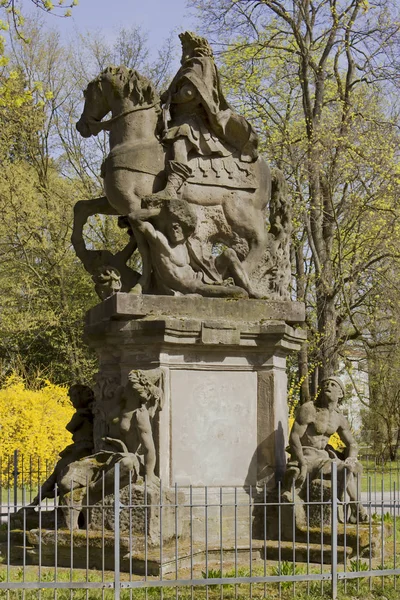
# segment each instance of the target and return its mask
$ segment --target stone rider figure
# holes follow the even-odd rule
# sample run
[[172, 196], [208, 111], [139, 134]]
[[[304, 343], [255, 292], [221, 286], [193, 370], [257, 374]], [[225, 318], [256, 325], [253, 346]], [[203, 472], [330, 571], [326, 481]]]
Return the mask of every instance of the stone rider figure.
[[258, 157], [258, 138], [251, 126], [245, 118], [234, 112], [225, 99], [221, 89], [218, 72], [214, 62], [212, 49], [206, 40], [190, 32], [185, 32], [179, 36], [182, 44], [182, 55], [181, 66], [168, 89], [161, 97], [163, 105], [164, 131], [161, 142], [168, 147], [166, 171], [167, 175], [167, 183], [165, 189], [151, 196], [152, 199], [168, 200], [177, 199], [177, 192], [192, 172], [188, 162], [190, 156], [228, 156], [236, 149], [240, 154], [240, 159], [245, 162], [255, 162]]

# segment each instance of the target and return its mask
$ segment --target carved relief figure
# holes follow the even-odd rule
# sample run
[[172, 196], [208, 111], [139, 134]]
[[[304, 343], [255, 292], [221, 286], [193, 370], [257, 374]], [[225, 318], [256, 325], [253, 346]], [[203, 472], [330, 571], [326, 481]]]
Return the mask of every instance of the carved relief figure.
[[[322, 473], [325, 479], [329, 479], [332, 461], [337, 462], [339, 499], [343, 499], [345, 483], [347, 493], [350, 499], [350, 522], [357, 522], [357, 509], [360, 521], [368, 520], [368, 516], [364, 508], [358, 501], [356, 474], [362, 472], [362, 467], [357, 458], [358, 449], [348, 421], [338, 407], [344, 396], [344, 386], [339, 378], [333, 376], [323, 380], [321, 392], [315, 402], [307, 402], [299, 407], [291, 432], [289, 441], [291, 457], [287, 467], [284, 484], [283, 498], [292, 501], [292, 486], [294, 482], [295, 492], [300, 496], [308, 474], [310, 480], [319, 479]], [[333, 433], [337, 433], [345, 446], [345, 459], [340, 458], [328, 443], [330, 438]]]
[[[133, 231], [138, 231], [148, 243], [155, 285], [158, 293], [167, 295], [176, 294], [197, 294], [207, 297], [247, 297], [253, 293], [249, 279], [238, 258], [236, 252], [232, 249], [227, 249], [218, 257], [203, 257], [201, 242], [196, 248], [191, 237], [196, 227], [196, 216], [188, 203], [182, 200], [170, 200], [163, 208], [163, 218], [161, 222], [164, 232], [160, 231], [150, 222], [138, 220], [133, 223]], [[236, 285], [227, 285], [223, 276], [231, 277]]]
[[[79, 525], [79, 517], [83, 507], [89, 497], [91, 506], [113, 491], [116, 463], [120, 466], [120, 487], [135, 482], [142, 471], [141, 456], [143, 456], [144, 474], [149, 485], [159, 482], [155, 474], [156, 454], [152, 425], [152, 421], [158, 409], [162, 408], [163, 394], [160, 386], [161, 380], [161, 371], [149, 371], [133, 370], [129, 373], [127, 385], [117, 388], [114, 398], [117, 402], [116, 411], [104, 415], [108, 421], [107, 434], [98, 441], [94, 452], [93, 429], [94, 412], [92, 408], [94, 397], [92, 390], [86, 386], [74, 385], [70, 391], [71, 400], [77, 410], [67, 427], [73, 434], [73, 443], [60, 453], [60, 459], [51, 475], [41, 488], [41, 492], [33, 501], [32, 506], [38, 505], [40, 499], [54, 496], [56, 489], [60, 499], [60, 504], [64, 517], [64, 525], [75, 530]], [[112, 381], [99, 382], [101, 388], [113, 385]]]
[[157, 481], [155, 474], [156, 454], [152, 425], [152, 421], [158, 409], [162, 409], [163, 399], [163, 393], [159, 385], [154, 384], [160, 382], [161, 371], [149, 372], [138, 370], [132, 370], [128, 376], [128, 383], [121, 389], [115, 412], [109, 415], [109, 432], [104, 441], [112, 444], [119, 440], [124, 444], [126, 451], [137, 455], [142, 454], [144, 458], [144, 473], [149, 483]]
[[70, 399], [76, 411], [71, 420], [65, 427], [72, 435], [73, 443], [68, 446], [59, 454], [60, 459], [57, 463], [53, 472], [41, 487], [40, 493], [34, 498], [32, 504], [37, 505], [41, 499], [54, 497], [55, 484], [59, 482], [59, 478], [62, 472], [72, 463], [92, 454], [94, 448], [93, 433], [93, 410], [94, 395], [92, 390], [88, 386], [77, 384], [70, 387], [69, 392]]
[[[99, 210], [104, 210], [106, 214], [115, 214], [115, 211], [108, 211], [109, 206], [104, 198], [88, 201], [78, 201], [74, 208], [74, 225], [71, 240], [78, 257], [82, 262], [86, 271], [92, 275], [92, 279], [95, 284], [95, 291], [102, 300], [119, 291], [127, 292], [134, 287], [141, 275], [128, 266], [127, 262], [131, 257], [137, 246], [135, 238], [131, 235], [124, 248], [120, 251], [114, 254], [107, 250], [95, 250], [87, 248], [83, 236], [83, 228], [89, 217]], [[120, 225], [124, 227], [124, 222]]]

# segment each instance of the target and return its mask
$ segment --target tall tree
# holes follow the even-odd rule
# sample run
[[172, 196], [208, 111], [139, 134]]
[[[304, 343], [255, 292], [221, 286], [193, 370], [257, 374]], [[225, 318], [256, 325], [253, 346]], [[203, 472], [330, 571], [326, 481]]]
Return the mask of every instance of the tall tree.
[[[9, 49], [9, 61], [3, 77], [7, 84], [0, 91], [0, 158], [2, 165], [0, 176], [0, 316], [1, 322], [0, 349], [1, 371], [6, 374], [13, 368], [32, 379], [38, 372], [45, 373], [57, 382], [89, 381], [95, 368], [95, 360], [81, 340], [85, 311], [97, 301], [90, 275], [86, 273], [76, 257], [70, 242], [74, 205], [77, 201], [102, 195], [100, 165], [107, 152], [106, 138], [98, 146], [95, 140], [84, 141], [76, 134], [75, 125], [82, 109], [82, 91], [90, 80], [110, 61], [132, 60], [131, 65], [145, 71], [153, 67], [161, 79], [167, 74], [170, 57], [149, 64], [145, 48], [146, 40], [144, 34], [141, 53], [135, 56], [140, 30], [124, 31], [117, 38], [115, 47], [104, 47], [96, 36], [89, 36], [89, 46], [80, 38], [73, 51], [63, 45], [57, 32], [44, 29], [39, 16], [34, 16], [24, 25], [31, 42], [27, 44], [17, 35], [13, 36]], [[85, 228], [86, 242], [93, 250], [106, 248], [114, 252], [125, 246], [127, 234], [117, 227], [117, 218], [92, 217]], [[80, 64], [85, 66], [86, 72], [78, 68]]]
[[395, 239], [398, 235], [395, 201], [399, 188], [397, 152], [398, 144], [397, 115], [393, 114], [389, 99], [394, 90], [399, 32], [398, 6], [390, 0], [367, 3], [362, 0], [220, 0], [196, 0], [191, 3], [199, 9], [204, 28], [218, 43], [232, 100], [254, 120], [267, 153], [288, 176], [298, 217], [293, 256], [297, 276], [296, 297], [307, 302], [307, 322], [310, 332], [308, 356], [304, 350], [299, 363], [303, 399], [308, 398], [307, 372], [316, 372], [311, 388], [314, 394], [318, 381], [337, 370], [343, 346], [351, 339], [362, 337], [367, 330], [363, 314], [366, 298], [373, 293], [382, 274], [389, 268], [388, 261], [398, 255]]

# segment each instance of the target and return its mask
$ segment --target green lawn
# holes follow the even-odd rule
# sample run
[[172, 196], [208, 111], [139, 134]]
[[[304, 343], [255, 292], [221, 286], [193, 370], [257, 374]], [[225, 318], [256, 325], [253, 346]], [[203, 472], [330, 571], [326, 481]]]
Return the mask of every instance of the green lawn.
[[369, 489], [373, 493], [380, 493], [383, 485], [384, 492], [396, 490], [396, 495], [399, 495], [400, 483], [400, 470], [396, 467], [391, 467], [389, 463], [383, 468], [381, 467], [378, 469], [365, 468], [361, 477], [361, 488], [363, 492], [367, 492]]
[[[280, 585], [276, 583], [265, 584], [214, 585], [204, 586], [200, 585], [192, 587], [186, 586], [166, 588], [162, 591], [158, 588], [152, 587], [135, 590], [121, 590], [121, 600], [133, 598], [139, 600], [172, 600], [178, 598], [185, 600], [192, 598], [215, 600], [223, 598], [227, 600], [255, 598], [266, 598], [273, 600], [280, 598], [288, 600], [294, 597], [298, 600], [305, 600], [309, 598], [316, 600], [327, 599], [330, 595], [330, 582], [295, 583], [285, 582]], [[379, 578], [371, 581], [367, 578], [356, 581], [348, 581], [346, 585], [339, 583], [339, 600], [398, 600], [400, 593], [400, 578], [395, 582], [393, 577]], [[57, 599], [62, 600], [74, 599], [79, 600], [94, 599], [111, 600], [114, 596], [113, 589], [105, 589], [77, 590], [61, 589], [57, 591]], [[49, 600], [55, 597], [54, 589], [41, 588], [37, 590], [14, 590], [10, 591], [0, 590], [0, 598], [32, 600], [36, 599]], [[105, 572], [102, 578], [101, 572], [73, 569], [72, 582], [113, 582], [113, 572]], [[10, 581], [39, 581], [38, 567], [10, 567], [9, 574]], [[41, 568], [40, 579], [44, 582], [54, 582], [56, 572], [51, 568]], [[71, 581], [70, 571], [66, 569], [57, 569], [57, 581], [67, 582]], [[293, 565], [289, 563], [282, 563], [283, 574], [293, 574]], [[263, 576], [265, 570], [261, 567], [254, 567], [251, 574], [255, 576]], [[278, 575], [278, 566], [270, 566], [267, 571], [267, 575]], [[296, 565], [295, 574], [307, 573], [305, 565]], [[237, 574], [240, 578], [251, 575], [248, 570], [239, 568]], [[7, 574], [5, 567], [0, 567], [0, 581], [5, 581]], [[209, 578], [220, 576], [220, 571], [209, 569]], [[121, 582], [129, 581], [129, 575], [121, 572]], [[235, 571], [231, 570], [223, 573], [224, 576], [235, 576]], [[193, 574], [198, 579], [204, 578], [205, 572]], [[320, 567], [312, 566], [310, 572], [319, 572]], [[188, 573], [180, 573], [180, 577], [188, 578]], [[132, 576], [132, 580], [140, 580], [140, 577]]]

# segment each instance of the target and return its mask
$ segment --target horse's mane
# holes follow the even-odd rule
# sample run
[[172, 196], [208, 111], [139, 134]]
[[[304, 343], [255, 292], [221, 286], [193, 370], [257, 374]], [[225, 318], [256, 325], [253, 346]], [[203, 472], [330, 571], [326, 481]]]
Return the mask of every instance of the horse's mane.
[[100, 81], [107, 79], [121, 88], [121, 91], [131, 98], [135, 104], [143, 105], [144, 104], [156, 104], [160, 101], [160, 97], [151, 81], [133, 69], [130, 69], [124, 66], [109, 66], [101, 72], [97, 79]]

